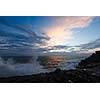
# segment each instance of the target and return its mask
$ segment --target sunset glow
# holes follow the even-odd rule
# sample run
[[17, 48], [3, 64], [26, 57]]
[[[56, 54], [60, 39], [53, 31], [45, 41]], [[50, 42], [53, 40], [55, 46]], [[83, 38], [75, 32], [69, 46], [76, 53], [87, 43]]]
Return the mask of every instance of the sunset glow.
[[[1, 43], [0, 45], [1, 49], [3, 49], [8, 52], [13, 52], [11, 51], [17, 52], [25, 50], [26, 54], [27, 53], [37, 52], [42, 54], [44, 53], [59, 52], [65, 52], [90, 53], [95, 50], [98, 50], [100, 46], [100, 39], [99, 41], [100, 33], [100, 28], [99, 30], [100, 22], [100, 17], [92, 16], [43, 16], [32, 16], [28, 17], [24, 16], [25, 17], [0, 17], [0, 32], [1, 30], [0, 39]], [[19, 53], [23, 53], [25, 52], [21, 52]]]

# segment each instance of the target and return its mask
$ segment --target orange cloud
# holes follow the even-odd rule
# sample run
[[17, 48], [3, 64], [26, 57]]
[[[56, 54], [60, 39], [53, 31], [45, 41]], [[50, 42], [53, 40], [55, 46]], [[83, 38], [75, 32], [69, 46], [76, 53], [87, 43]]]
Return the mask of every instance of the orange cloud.
[[72, 29], [77, 28], [83, 28], [89, 26], [92, 21], [94, 17], [90, 16], [83, 16], [79, 17], [75, 16], [76, 17], [54, 17], [54, 19], [52, 25], [51, 25], [44, 30], [50, 38], [49, 42], [48, 40], [48, 45], [54, 46], [55, 45], [64, 45], [69, 39], [73, 39], [74, 38], [73, 34], [74, 34], [72, 30]]

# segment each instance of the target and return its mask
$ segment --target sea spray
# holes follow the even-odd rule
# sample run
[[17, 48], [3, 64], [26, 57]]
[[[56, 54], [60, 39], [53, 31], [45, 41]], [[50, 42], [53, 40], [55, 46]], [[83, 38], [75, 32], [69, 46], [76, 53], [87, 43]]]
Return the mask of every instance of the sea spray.
[[[8, 60], [6, 61], [2, 58], [0, 56], [0, 77], [7, 77], [16, 76], [20, 76], [29, 75], [42, 73], [51, 72], [57, 69], [57, 68], [61, 68], [59, 69], [64, 70], [75, 69], [75, 67], [78, 63], [80, 61], [75, 60], [77, 61], [63, 62], [65, 63], [61, 66], [59, 66], [52, 68], [54, 67], [50, 68], [47, 67], [46, 69], [45, 66], [41, 65], [40, 64], [38, 60], [37, 61], [38, 56], [35, 52], [35, 55], [31, 57], [33, 58], [28, 61], [26, 62], [28, 63], [17, 63], [19, 62], [15, 63], [15, 59], [13, 58], [6, 59]], [[25, 58], [24, 55], [23, 58]], [[21, 57], [20, 55], [19, 57]]]
[[43, 66], [38, 63], [37, 60], [37, 56], [33, 57], [34, 58], [30, 61], [32, 62], [24, 63], [14, 63], [14, 60], [11, 58], [10, 58], [6, 61], [4, 61], [0, 56], [0, 77], [7, 77], [14, 76], [19, 75], [17, 76], [22, 75], [28, 75], [40, 73], [44, 72], [43, 67]]

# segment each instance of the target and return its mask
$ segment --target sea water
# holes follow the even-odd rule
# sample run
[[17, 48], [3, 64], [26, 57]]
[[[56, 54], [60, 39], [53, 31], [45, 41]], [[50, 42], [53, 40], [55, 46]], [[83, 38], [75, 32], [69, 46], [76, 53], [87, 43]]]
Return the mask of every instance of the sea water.
[[38, 60], [41, 66], [42, 65], [44, 70], [45, 69], [51, 70], [59, 68], [63, 70], [75, 69], [78, 64], [81, 60], [83, 58], [73, 58], [65, 56], [42, 56], [38, 58]]
[[62, 70], [64, 70], [75, 69], [78, 64], [78, 62], [82, 59], [78, 58], [72, 58], [65, 56], [39, 56], [41, 57], [36, 57], [38, 58], [34, 60], [32, 59], [31, 61], [23, 63], [17, 63], [19, 62], [15, 63], [13, 58], [12, 60], [11, 58], [6, 61], [4, 61], [1, 57], [0, 60], [0, 77], [5, 77], [18, 76], [29, 75], [43, 73], [48, 73], [53, 71], [59, 68]]

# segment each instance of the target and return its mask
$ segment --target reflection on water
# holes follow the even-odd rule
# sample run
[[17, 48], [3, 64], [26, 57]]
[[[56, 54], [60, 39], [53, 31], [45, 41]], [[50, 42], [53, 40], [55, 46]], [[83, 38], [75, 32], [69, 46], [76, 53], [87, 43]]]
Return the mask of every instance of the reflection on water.
[[79, 58], [75, 58], [73, 59], [66, 56], [41, 56], [38, 58], [38, 62], [39, 60], [40, 64], [44, 66], [44, 68], [49, 69], [61, 67], [68, 66], [68, 64], [72, 63], [73, 61], [73, 63], [79, 60]]

